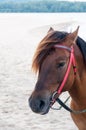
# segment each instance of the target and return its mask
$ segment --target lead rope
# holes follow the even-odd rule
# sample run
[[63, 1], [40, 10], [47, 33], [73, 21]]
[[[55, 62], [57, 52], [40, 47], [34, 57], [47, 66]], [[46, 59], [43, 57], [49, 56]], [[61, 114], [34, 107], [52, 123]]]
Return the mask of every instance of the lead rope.
[[56, 100], [60, 105], [60, 107], [59, 108], [55, 108], [51, 106], [51, 109], [56, 110], [61, 110], [62, 108], [62, 107], [66, 110], [72, 113], [77, 114], [81, 114], [86, 112], [86, 109], [80, 110], [74, 110], [68, 107], [66, 104], [70, 97], [70, 95], [64, 102], [60, 101], [62, 100], [58, 98]]
[[[51, 109], [56, 110], [61, 110], [63, 106], [63, 105], [60, 104], [60, 102], [63, 102], [58, 98], [56, 101], [61, 105], [59, 106], [61, 107], [57, 108], [51, 106]], [[70, 96], [62, 103], [65, 104], [66, 104], [70, 97]]]

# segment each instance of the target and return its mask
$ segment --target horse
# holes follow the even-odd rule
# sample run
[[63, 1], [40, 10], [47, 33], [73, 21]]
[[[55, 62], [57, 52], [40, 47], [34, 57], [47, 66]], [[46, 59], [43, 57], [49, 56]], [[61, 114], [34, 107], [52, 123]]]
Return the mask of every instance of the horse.
[[38, 46], [34, 55], [33, 61], [32, 64], [32, 68], [37, 75], [37, 81], [34, 89], [29, 99], [29, 104], [33, 112], [43, 115], [48, 113], [51, 107], [56, 101], [62, 93], [67, 91], [69, 94], [71, 98], [70, 107], [72, 110], [70, 113], [73, 120], [79, 130], [86, 130], [86, 43], [82, 38], [78, 36], [79, 27], [74, 31], [70, 33], [62, 31], [57, 31], [55, 30], [51, 27], [44, 38], [41, 41]]

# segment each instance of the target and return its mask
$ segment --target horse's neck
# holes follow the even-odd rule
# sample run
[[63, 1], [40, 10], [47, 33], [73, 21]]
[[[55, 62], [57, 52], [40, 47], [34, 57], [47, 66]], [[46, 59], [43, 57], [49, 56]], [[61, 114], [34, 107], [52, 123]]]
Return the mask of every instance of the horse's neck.
[[72, 99], [75, 103], [76, 104], [80, 106], [81, 107], [83, 107], [85, 105], [86, 107], [86, 68], [83, 60], [83, 56], [82, 56], [81, 52], [77, 46], [76, 44], [74, 47], [75, 52], [75, 56], [77, 64], [77, 72], [74, 83], [70, 91], [69, 92], [72, 98]]

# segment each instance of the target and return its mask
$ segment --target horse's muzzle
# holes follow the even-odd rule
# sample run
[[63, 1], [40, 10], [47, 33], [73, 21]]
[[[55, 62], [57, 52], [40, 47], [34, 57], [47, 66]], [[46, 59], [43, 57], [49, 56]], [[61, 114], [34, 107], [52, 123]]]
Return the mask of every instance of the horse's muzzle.
[[29, 99], [29, 104], [33, 112], [40, 114], [43, 114], [41, 115], [46, 114], [47, 114], [50, 108], [50, 100], [46, 99], [47, 98], [37, 97], [32, 97], [32, 95]]

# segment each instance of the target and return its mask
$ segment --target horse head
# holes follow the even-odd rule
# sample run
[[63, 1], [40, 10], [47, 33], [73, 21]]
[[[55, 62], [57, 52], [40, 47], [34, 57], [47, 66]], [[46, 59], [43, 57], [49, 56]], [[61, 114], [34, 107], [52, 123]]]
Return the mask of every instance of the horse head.
[[[44, 114], [48, 113], [48, 112], [50, 108], [52, 99], [52, 95], [57, 91], [58, 93], [59, 88], [61, 85], [67, 71], [68, 66], [70, 61], [70, 51], [72, 54], [71, 49], [71, 45], [72, 47], [76, 46], [77, 35], [78, 33], [78, 27], [73, 33], [69, 33], [65, 32], [56, 31], [52, 28], [51, 27], [47, 34], [43, 39], [38, 46], [38, 47], [34, 55], [34, 57], [32, 67], [38, 75], [37, 84], [36, 82], [35, 88], [31, 95], [29, 99], [29, 103], [32, 110], [33, 111], [37, 113]], [[62, 89], [60, 93], [64, 92], [65, 91], [70, 91], [70, 90], [72, 87], [75, 79], [74, 76], [74, 71], [72, 66], [70, 66], [70, 70], [69, 72], [63, 88]]]

